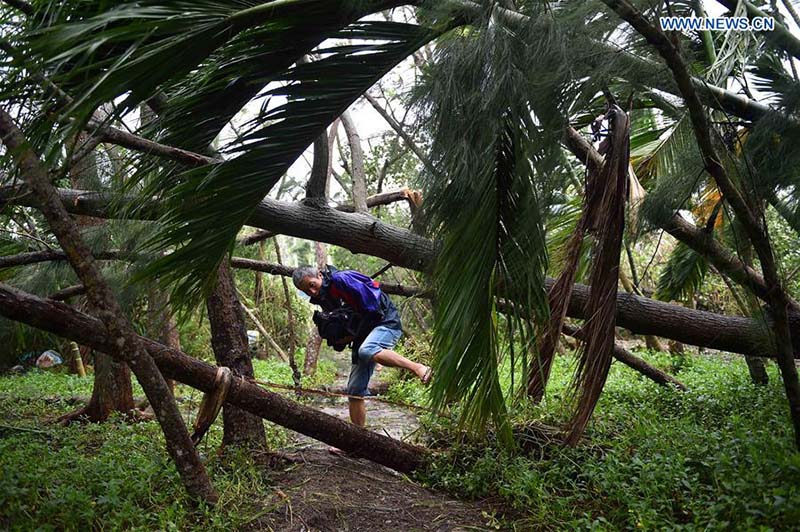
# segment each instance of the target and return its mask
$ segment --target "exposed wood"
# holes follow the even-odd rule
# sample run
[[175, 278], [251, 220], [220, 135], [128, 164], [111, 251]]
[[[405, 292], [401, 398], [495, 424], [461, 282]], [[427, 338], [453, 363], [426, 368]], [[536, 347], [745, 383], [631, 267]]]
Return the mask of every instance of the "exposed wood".
[[[270, 200], [263, 200], [247, 223], [256, 227], [267, 228], [283, 234], [336, 244], [355, 252], [364, 252], [384, 259], [400, 267], [428, 272], [435, 262], [436, 252], [435, 243], [407, 230], [384, 223], [367, 215], [341, 212], [333, 209], [322, 209]], [[771, 356], [764, 353], [763, 344], [769, 340], [762, 323], [748, 318], [715, 314], [627, 294], [619, 294], [617, 306], [617, 326], [625, 328], [636, 334], [650, 334], [696, 346], [755, 356]], [[109, 209], [110, 196], [106, 194], [59, 189], [59, 196], [68, 211], [78, 214], [113, 217]], [[567, 313], [569, 317], [583, 319], [585, 315], [582, 305], [588, 292], [588, 286], [576, 284]], [[0, 187], [0, 199], [36, 207], [36, 201], [18, 187]], [[790, 322], [795, 344], [800, 347], [800, 313], [790, 312]], [[233, 267], [264, 268], [275, 268], [246, 259], [232, 259]], [[153, 201], [144, 205], [140, 215], [158, 212], [158, 202]], [[421, 295], [412, 287], [403, 287], [404, 294]], [[545, 285], [548, 291], [554, 280], [548, 278]], [[391, 285], [385, 285], [388, 294]]]
[[70, 363], [74, 372], [78, 374], [78, 376], [82, 377], [86, 377], [86, 373], [85, 369], [78, 344], [72, 340], [69, 344], [70, 358]]
[[[410, 472], [425, 464], [427, 454], [424, 449], [364, 429], [285, 398], [238, 377], [232, 384], [228, 397], [228, 402], [249, 412], [285, 427], [402, 472]], [[36, 297], [0, 283], [0, 315], [78, 342], [104, 352], [114, 350], [113, 338], [99, 320], [79, 312], [64, 304]], [[213, 390], [217, 367], [141, 336], [140, 341], [146, 348], [164, 375], [205, 392]]]
[[266, 230], [260, 230], [248, 235], [241, 238], [237, 241], [238, 244], [247, 246], [253, 244], [262, 242], [276, 235], [274, 232]]
[[[417, 209], [421, 201], [421, 192], [405, 188], [397, 191], [382, 192], [368, 197], [366, 201], [367, 208], [371, 208], [389, 204], [400, 201], [406, 201], [413, 214]], [[355, 212], [354, 205], [344, 204], [336, 206], [336, 209], [345, 212]]]

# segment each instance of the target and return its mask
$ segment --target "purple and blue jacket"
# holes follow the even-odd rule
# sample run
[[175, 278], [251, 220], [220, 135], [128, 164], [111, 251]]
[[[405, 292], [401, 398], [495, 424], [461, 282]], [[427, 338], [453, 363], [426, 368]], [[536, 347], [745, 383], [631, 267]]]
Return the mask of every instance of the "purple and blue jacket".
[[401, 326], [399, 314], [389, 297], [380, 288], [380, 283], [359, 272], [351, 270], [337, 270], [329, 267], [330, 275], [323, 275], [323, 281], [319, 296], [311, 299], [312, 303], [319, 304], [325, 310], [330, 311], [345, 304], [361, 315], [363, 326], [359, 328], [366, 334], [377, 326], [383, 326], [399, 330]]

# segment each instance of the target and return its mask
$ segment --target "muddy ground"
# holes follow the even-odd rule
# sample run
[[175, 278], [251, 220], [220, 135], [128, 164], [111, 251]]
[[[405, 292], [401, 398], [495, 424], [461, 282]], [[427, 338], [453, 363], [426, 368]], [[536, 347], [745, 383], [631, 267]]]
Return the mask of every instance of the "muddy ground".
[[[440, 531], [489, 530], [497, 527], [496, 512], [488, 501], [465, 501], [424, 488], [405, 476], [369, 461], [331, 452], [328, 446], [301, 435], [296, 435], [286, 453], [287, 461], [270, 469], [269, 476], [278, 488], [263, 503], [263, 513], [249, 525], [248, 530], [303, 531]], [[413, 412], [394, 405], [368, 401], [367, 427], [399, 439], [413, 438], [420, 427]], [[346, 399], [321, 397], [316, 400], [316, 408], [343, 419], [348, 419]], [[346, 368], [340, 368], [336, 385], [343, 385], [346, 381]], [[373, 384], [381, 377], [375, 375]]]

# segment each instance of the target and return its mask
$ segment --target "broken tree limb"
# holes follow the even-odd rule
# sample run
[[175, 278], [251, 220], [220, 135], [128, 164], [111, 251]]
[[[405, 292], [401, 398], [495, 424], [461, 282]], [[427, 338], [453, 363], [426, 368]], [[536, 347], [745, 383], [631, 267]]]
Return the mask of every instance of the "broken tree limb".
[[[613, 357], [624, 364], [657, 383], [665, 386], [672, 385], [683, 391], [687, 390], [686, 386], [674, 377], [656, 368], [640, 358], [634, 355], [616, 343], [613, 352]], [[583, 334], [580, 328], [570, 324], [565, 323], [562, 328], [563, 333], [576, 339], [583, 340]]]
[[[242, 409], [285, 427], [401, 472], [410, 472], [423, 466], [428, 453], [423, 449], [359, 427], [267, 391], [256, 384], [237, 377], [232, 383], [228, 396], [228, 402]], [[0, 283], [0, 315], [52, 333], [104, 352], [113, 352], [113, 340], [100, 320], [79, 312], [64, 304], [43, 299], [20, 291]], [[205, 392], [213, 391], [217, 367], [144, 337], [138, 338], [150, 354], [165, 377], [171, 378]]]
[[255, 315], [244, 303], [240, 302], [241, 307], [245, 313], [251, 320], [259, 331], [266, 339], [281, 360], [288, 363], [288, 357], [286, 354], [274, 340]]
[[[418, 208], [418, 201], [422, 194], [418, 191], [405, 188], [395, 191], [384, 192], [370, 196], [366, 200], [367, 207], [370, 208], [389, 204], [400, 201], [406, 201], [411, 209], [412, 213]], [[356, 212], [354, 206], [349, 204], [336, 205], [336, 209], [345, 212]]]

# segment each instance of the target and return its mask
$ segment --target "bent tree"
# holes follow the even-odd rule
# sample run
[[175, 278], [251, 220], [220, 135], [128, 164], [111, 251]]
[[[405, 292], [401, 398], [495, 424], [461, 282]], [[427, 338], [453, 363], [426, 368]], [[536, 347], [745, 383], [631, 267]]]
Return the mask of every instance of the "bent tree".
[[[763, 197], [795, 202], [798, 124], [794, 100], [784, 97], [797, 87], [780, 60], [794, 45], [790, 35], [752, 47], [765, 37], [726, 35], [711, 40], [693, 33], [664, 35], [656, 22], [667, 7], [665, 2], [577, 1], [506, 3], [483, 2], [307, 1], [217, 3], [207, 4], [64, 2], [56, 10], [36, 1], [14, 18], [8, 41], [19, 49], [5, 82], [6, 107], [57, 176], [72, 159], [63, 149], [68, 136], [87, 129], [96, 142], [119, 143], [138, 153], [126, 194], [137, 195], [133, 208], [112, 215], [154, 219], [161, 229], [145, 251], [169, 253], [153, 261], [146, 273], [173, 290], [173, 302], [195, 307], [212, 290], [218, 269], [244, 223], [395, 260], [395, 264], [431, 272], [436, 306], [434, 402], [463, 401], [465, 421], [478, 430], [490, 423], [509, 441], [508, 405], [521, 395], [500, 386], [499, 368], [509, 365], [516, 386], [526, 386], [542, 360], [537, 350], [553, 303], [546, 276], [553, 268], [547, 240], [562, 223], [573, 233], [577, 220], [565, 221], [571, 206], [563, 198], [589, 189], [571, 169], [585, 164], [595, 176], [608, 163], [583, 130], [614, 101], [630, 115], [630, 161], [648, 195], [638, 210], [640, 235], [665, 229], [695, 255], [768, 306], [756, 319], [771, 331], [770, 353], [779, 363], [797, 434], [800, 439], [800, 409], [789, 318], [798, 306], [782, 284], [763, 209]], [[347, 214], [313, 204], [287, 205], [264, 198], [299, 155], [372, 84], [422, 45], [437, 43], [415, 94], [418, 116], [430, 139], [423, 178], [426, 239], [359, 213]], [[162, 107], [156, 120], [133, 136], [91, 120], [95, 109], [115, 101], [117, 119], [144, 102]], [[413, 3], [419, 24], [364, 20], [366, 14]], [[264, 103], [235, 139], [219, 133], [247, 103]], [[768, 105], [734, 89], [741, 71], [777, 99]], [[654, 325], [628, 315], [642, 333], [680, 336], [681, 322]], [[738, 257], [742, 238], [753, 244], [761, 271]], [[568, 315], [580, 315], [578, 287], [562, 301]], [[716, 219], [744, 227], [744, 234], [727, 235]], [[500, 300], [514, 301], [511, 314], [497, 319]], [[690, 3], [672, 3], [672, 14], [691, 14]], [[203, 155], [217, 138], [220, 158]], [[712, 209], [704, 209], [709, 189], [718, 195]], [[698, 279], [685, 276], [672, 281], [684, 287]], [[62, 92], [71, 97], [68, 105], [52, 103]], [[587, 384], [602, 390], [601, 372]], [[87, 209], [85, 198], [67, 206]], [[581, 412], [591, 412], [591, 404], [579, 401]], [[608, 350], [608, 326], [600, 343]], [[546, 393], [546, 378], [541, 378], [539, 393]], [[694, 341], [706, 346], [700, 330]], [[678, 211], [692, 212], [691, 222]]]

